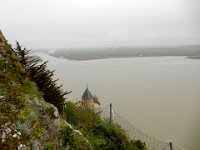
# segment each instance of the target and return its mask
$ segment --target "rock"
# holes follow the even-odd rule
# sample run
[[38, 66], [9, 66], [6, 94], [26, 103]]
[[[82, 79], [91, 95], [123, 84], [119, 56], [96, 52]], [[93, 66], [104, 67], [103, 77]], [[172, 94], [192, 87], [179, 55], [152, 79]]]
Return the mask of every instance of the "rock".
[[75, 130], [73, 131], [81, 136], [83, 135], [79, 130]]
[[2, 132], [1, 139], [5, 139], [6, 137], [6, 133], [4, 132]]
[[7, 135], [11, 133], [12, 130], [10, 128], [7, 128], [3, 130], [5, 131]]
[[57, 108], [52, 104], [49, 105], [54, 109], [54, 114], [53, 112], [54, 116], [54, 117], [58, 118], [59, 117], [59, 113]]
[[17, 138], [17, 134], [15, 134], [11, 137], [16, 138]]
[[26, 150], [26, 145], [22, 144], [20, 144], [17, 148], [17, 150]]
[[20, 133], [18, 130], [17, 135], [21, 136], [21, 131]]
[[41, 102], [36, 98], [34, 98], [34, 102], [36, 106], [42, 106]]
[[31, 148], [34, 150], [40, 150], [41, 148], [41, 144], [43, 143], [39, 140], [31, 140], [32, 146]]
[[74, 128], [70, 125], [72, 124], [67, 123], [67, 126], [71, 129], [72, 129]]
[[54, 125], [54, 126], [58, 127], [65, 126], [67, 123], [63, 120], [59, 118], [60, 119], [55, 119], [53, 123]]
[[3, 139], [1, 140], [3, 144], [6, 140], [4, 139]]

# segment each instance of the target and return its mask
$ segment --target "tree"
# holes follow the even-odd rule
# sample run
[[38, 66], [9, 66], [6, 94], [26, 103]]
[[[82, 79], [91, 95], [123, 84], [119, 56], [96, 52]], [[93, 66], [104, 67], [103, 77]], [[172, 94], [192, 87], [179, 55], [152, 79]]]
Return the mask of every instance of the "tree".
[[19, 57], [20, 61], [20, 63], [24, 66], [27, 71], [27, 75], [30, 80], [36, 83], [40, 91], [42, 91], [44, 95], [44, 100], [51, 103], [56, 106], [60, 111], [60, 104], [64, 102], [65, 98], [65, 94], [66, 95], [72, 92], [71, 91], [67, 92], [66, 90], [65, 92], [61, 89], [62, 87], [62, 85], [58, 86], [57, 84], [58, 78], [57, 80], [53, 80], [54, 71], [50, 71], [47, 67], [47, 61], [40, 64], [39, 65], [39, 60], [34, 60], [29, 59], [31, 58], [28, 54], [29, 52], [30, 51], [25, 48], [21, 48], [23, 47], [17, 42], [16, 48], [14, 50], [15, 54]]

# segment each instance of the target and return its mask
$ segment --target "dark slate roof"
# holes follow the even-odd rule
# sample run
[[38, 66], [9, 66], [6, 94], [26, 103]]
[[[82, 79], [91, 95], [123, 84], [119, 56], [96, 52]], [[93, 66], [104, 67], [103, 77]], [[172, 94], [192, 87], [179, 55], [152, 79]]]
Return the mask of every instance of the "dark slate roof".
[[91, 93], [88, 89], [87, 87], [81, 98], [83, 99], [81, 100], [86, 100], [93, 99], [93, 95]]

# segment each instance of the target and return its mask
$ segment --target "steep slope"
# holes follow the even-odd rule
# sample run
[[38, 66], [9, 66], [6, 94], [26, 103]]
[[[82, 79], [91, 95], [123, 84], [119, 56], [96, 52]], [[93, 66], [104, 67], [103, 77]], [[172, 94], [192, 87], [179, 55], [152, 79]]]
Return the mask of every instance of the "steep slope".
[[0, 141], [0, 147], [2, 150], [23, 149], [32, 149], [36, 150], [41, 149], [65, 149], [68, 147], [74, 147], [77, 145], [81, 145], [78, 147], [85, 149], [89, 149], [90, 146], [87, 140], [78, 132], [72, 128], [70, 124], [60, 118], [57, 108], [51, 104], [44, 101], [43, 98], [43, 94], [38, 89], [35, 83], [30, 81], [27, 77], [27, 73], [21, 64], [19, 58], [16, 56], [11, 47], [7, 42], [2, 34], [0, 32], [0, 52], [1, 56], [0, 61]]

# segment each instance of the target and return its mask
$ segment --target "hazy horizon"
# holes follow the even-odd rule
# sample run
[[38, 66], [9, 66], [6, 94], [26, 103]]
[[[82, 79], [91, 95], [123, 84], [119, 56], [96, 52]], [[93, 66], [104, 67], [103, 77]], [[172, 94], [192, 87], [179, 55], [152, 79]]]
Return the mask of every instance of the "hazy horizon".
[[[157, 48], [178, 48], [193, 47], [200, 48], [200, 43], [198, 44], [190, 44], [186, 45], [182, 44], [180, 45], [164, 45], [158, 46], [160, 45], [155, 46], [157, 45], [153, 46], [96, 46], [78, 47], [79, 46], [75, 47], [77, 46], [71, 47], [65, 47], [49, 48], [35, 48], [30, 50], [53, 50], [68, 49], [91, 49], [95, 48], [100, 49], [109, 49], [107, 48], [115, 49], [126, 48], [124, 49], [128, 48], [132, 48], [135, 49], [139, 48], [140, 49], [144, 48], [148, 49]], [[26, 47], [25, 44], [24, 46]]]
[[126, 0], [61, 0], [42, 0], [44, 1], [36, 0], [19, 0], [15, 1], [7, 0], [1, 0], [0, 19], [1, 21], [0, 28], [10, 43], [14, 45], [16, 40], [29, 49], [48, 49], [63, 48], [110, 47], [144, 47], [190, 45], [200, 45], [200, 20], [199, 16], [200, 12], [200, 2], [197, 0], [142, 0], [138, 1], [134, 0], [130, 1]]

